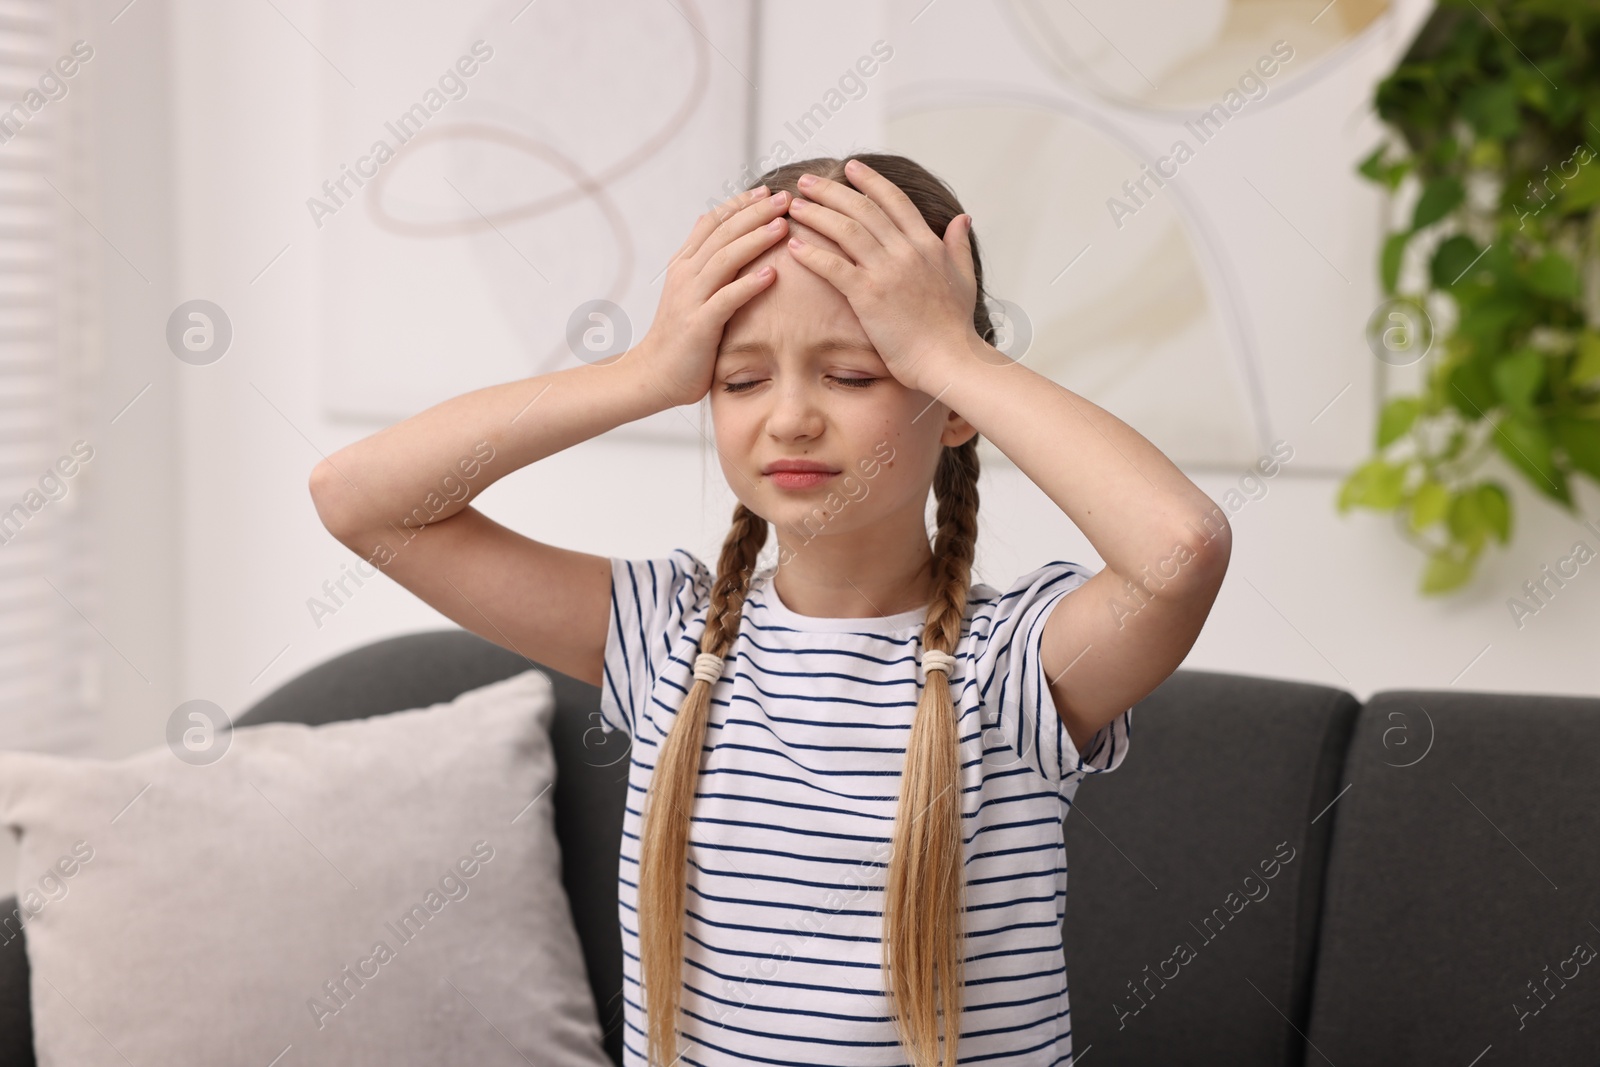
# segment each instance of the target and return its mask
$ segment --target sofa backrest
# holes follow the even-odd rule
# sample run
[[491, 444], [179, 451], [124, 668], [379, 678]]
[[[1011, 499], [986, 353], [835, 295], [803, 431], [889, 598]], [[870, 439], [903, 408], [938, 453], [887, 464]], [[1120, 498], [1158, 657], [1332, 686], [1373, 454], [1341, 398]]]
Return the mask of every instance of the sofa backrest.
[[1308, 1036], [1315, 1049], [1306, 1064], [1594, 1064], [1600, 1061], [1600, 745], [1600, 698], [1443, 691], [1378, 693], [1362, 709], [1348, 755], [1335, 826]]
[[1063, 932], [1075, 1053], [1126, 1067], [1224, 1063], [1237, 1067], [1300, 1065], [1321, 889], [1341, 765], [1359, 705], [1348, 692], [1316, 685], [1199, 670], [1178, 670], [1134, 708], [1128, 761], [1111, 774], [1086, 776], [1063, 823], [1069, 872]]
[[[35, 1067], [31, 1021], [29, 978], [24, 935], [7, 926], [0, 928], [0, 1067]], [[11, 895], [0, 900], [0, 919], [14, 922], [18, 906], [18, 897]]]

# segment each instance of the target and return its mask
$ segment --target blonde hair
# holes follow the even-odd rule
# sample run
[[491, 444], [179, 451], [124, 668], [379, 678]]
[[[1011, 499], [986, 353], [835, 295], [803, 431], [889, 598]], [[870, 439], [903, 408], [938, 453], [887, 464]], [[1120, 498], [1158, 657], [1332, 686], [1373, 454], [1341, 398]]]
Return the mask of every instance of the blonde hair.
[[[957, 714], [947, 672], [928, 670], [908, 739], [884, 897], [883, 968], [889, 979], [885, 991], [903, 1048], [914, 1067], [938, 1067], [943, 1015], [943, 1067], [955, 1067], [960, 1030], [964, 964], [965, 875]], [[638, 916], [642, 982], [648, 1021], [648, 1063], [666, 1067], [677, 1062], [683, 958], [683, 934], [690, 821], [711, 704], [712, 682], [694, 678], [659, 752], [642, 814]], [[933, 480], [937, 529], [931, 562], [934, 593], [922, 634], [922, 647], [953, 654], [963, 626], [977, 536], [978, 437], [943, 449]], [[740, 503], [722, 548], [699, 652], [727, 657], [738, 633], [749, 581], [768, 536], [768, 521]], [[899, 155], [864, 154], [855, 156], [907, 192], [937, 236], [963, 210], [948, 187], [917, 164]], [[799, 174], [814, 173], [844, 182], [843, 159], [811, 159], [786, 165], [752, 182], [796, 192]], [[973, 324], [986, 340], [993, 330], [984, 300], [982, 270], [975, 236], [971, 247], [978, 287]]]

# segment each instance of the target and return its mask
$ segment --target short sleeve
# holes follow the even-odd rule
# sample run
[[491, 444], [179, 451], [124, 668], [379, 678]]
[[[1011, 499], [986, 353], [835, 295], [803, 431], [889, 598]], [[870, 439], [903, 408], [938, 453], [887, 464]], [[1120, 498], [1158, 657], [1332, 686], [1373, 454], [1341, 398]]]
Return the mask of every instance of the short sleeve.
[[1073, 562], [1053, 561], [1018, 578], [999, 597], [977, 604], [972, 623], [974, 682], [979, 688], [985, 749], [1003, 744], [1063, 793], [1076, 786], [1084, 775], [1115, 770], [1126, 758], [1131, 734], [1131, 707], [1121, 712], [1095, 734], [1082, 754], [1077, 751], [1059, 715], [1041, 659], [1041, 645], [1045, 624], [1055, 604], [1094, 575]]
[[632, 560], [611, 557], [612, 575], [611, 601], [600, 703], [603, 731], [621, 730], [633, 736], [640, 709], [646, 707], [658, 676], [701, 600], [708, 596], [714, 577], [703, 562], [682, 547], [663, 558]]

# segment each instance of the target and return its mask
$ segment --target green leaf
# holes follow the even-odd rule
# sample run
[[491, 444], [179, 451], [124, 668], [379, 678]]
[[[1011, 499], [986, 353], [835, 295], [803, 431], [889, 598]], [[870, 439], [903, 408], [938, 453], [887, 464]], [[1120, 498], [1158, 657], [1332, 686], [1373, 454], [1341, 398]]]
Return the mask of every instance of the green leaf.
[[1565, 181], [1559, 192], [1560, 210], [1564, 213], [1573, 213], [1587, 209], [1600, 201], [1600, 167], [1595, 166], [1595, 155], [1581, 145], [1570, 161], [1579, 168], [1569, 180], [1565, 175], [1557, 175]]
[[1490, 524], [1479, 504], [1478, 494], [1475, 489], [1455, 494], [1450, 503], [1448, 523], [1452, 539], [1466, 545], [1469, 550], [1476, 551], [1480, 548], [1490, 532]]
[[1564, 450], [1571, 465], [1600, 483], [1600, 420], [1567, 418], [1563, 417], [1553, 420], [1556, 439]]
[[1505, 168], [1505, 156], [1502, 142], [1494, 139], [1480, 138], [1472, 145], [1468, 158], [1468, 169], [1490, 169], [1499, 171]]
[[1503, 287], [1514, 287], [1520, 283], [1519, 273], [1521, 262], [1512, 242], [1503, 240], [1493, 242], [1479, 263], [1479, 267], [1487, 270], [1497, 283]]
[[1420, 485], [1411, 502], [1411, 526], [1414, 531], [1419, 531], [1447, 517], [1450, 504], [1450, 494], [1443, 484], [1430, 479]]
[[1385, 404], [1380, 413], [1377, 431], [1377, 449], [1382, 450], [1408, 432], [1422, 409], [1422, 401], [1415, 397], [1396, 397]]
[[[1537, 111], [1547, 112], [1551, 109], [1550, 86], [1551, 80], [1559, 76], [1559, 58], [1546, 56], [1544, 66], [1532, 67], [1522, 64], [1515, 64], [1509, 72], [1516, 85], [1521, 100]], [[1550, 67], [1547, 74], [1544, 67]]]
[[1426, 185], [1415, 207], [1412, 224], [1412, 231], [1419, 230], [1444, 217], [1461, 203], [1464, 197], [1464, 187], [1458, 177], [1444, 176], [1432, 180]]
[[1501, 545], [1508, 544], [1511, 534], [1511, 515], [1509, 498], [1504, 488], [1495, 482], [1483, 482], [1476, 489], [1476, 507]]
[[1394, 162], [1389, 162], [1384, 157], [1389, 145], [1381, 144], [1358, 165], [1358, 172], [1373, 182], [1382, 183], [1391, 194], [1396, 190], [1406, 174], [1410, 172], [1416, 163], [1412, 157], [1402, 158]]
[[1498, 396], [1494, 384], [1481, 363], [1476, 360], [1467, 360], [1458, 365], [1450, 373], [1445, 398], [1465, 417], [1474, 420], [1485, 418], [1490, 410], [1498, 404]]
[[1447, 461], [1452, 460], [1459, 456], [1466, 441], [1466, 435], [1460, 427], [1451, 431], [1446, 447], [1436, 458], [1440, 461]]
[[1425, 594], [1438, 594], [1447, 592], [1465, 585], [1470, 579], [1473, 571], [1474, 555], [1469, 552], [1462, 557], [1453, 552], [1446, 550], [1431, 554], [1422, 579], [1421, 592]]
[[1433, 143], [1428, 152], [1428, 158], [1438, 173], [1448, 173], [1458, 171], [1458, 167], [1453, 166], [1462, 156], [1462, 144], [1458, 138], [1451, 134], [1446, 134]]
[[[1551, 127], [1560, 128], [1567, 126], [1578, 114], [1582, 107], [1582, 98], [1580, 94], [1571, 92], [1560, 92], [1553, 98], [1550, 111], [1551, 121]], [[1558, 76], [1551, 72], [1552, 77]]]
[[1381, 252], [1380, 267], [1381, 282], [1385, 293], [1392, 295], [1395, 291], [1402, 262], [1402, 257], [1406, 244], [1412, 235], [1412, 231], [1400, 231], [1390, 235], [1385, 241]]
[[1481, 136], [1492, 138], [1505, 138], [1516, 132], [1519, 122], [1517, 87], [1511, 83], [1502, 81], [1478, 84], [1461, 94], [1460, 101], [1461, 111]]
[[1552, 438], [1540, 422], [1515, 413], [1502, 419], [1496, 429], [1495, 443], [1502, 456], [1529, 476], [1530, 483], [1542, 493], [1570, 508], [1573, 504], [1564, 472], [1554, 464]]
[[1578, 356], [1571, 373], [1572, 380], [1581, 384], [1600, 377], [1600, 334], [1586, 329], [1580, 334], [1577, 345]]
[[1535, 304], [1525, 292], [1500, 288], [1483, 298], [1465, 300], [1456, 332], [1472, 342], [1476, 351], [1493, 352], [1502, 348], [1504, 335], [1518, 319], [1530, 317]]
[[1507, 405], [1527, 415], [1532, 415], [1532, 400], [1543, 383], [1545, 375], [1545, 357], [1537, 351], [1529, 348], [1524, 348], [1511, 355], [1495, 362], [1491, 374], [1498, 395]]
[[1380, 143], [1369, 155], [1362, 160], [1357, 169], [1360, 174], [1374, 182], [1382, 182], [1387, 169], [1387, 164], [1382, 160], [1387, 148], [1387, 144]]
[[1530, 289], [1539, 294], [1553, 299], [1576, 300], [1579, 294], [1579, 277], [1572, 263], [1560, 253], [1550, 252], [1534, 263], [1527, 273], [1526, 280]]
[[1393, 464], [1379, 457], [1368, 461], [1353, 471], [1341, 487], [1337, 508], [1340, 513], [1345, 513], [1352, 507], [1365, 507], [1377, 510], [1392, 510], [1402, 504], [1405, 467]]
[[1435, 287], [1442, 289], [1448, 288], [1460, 280], [1469, 267], [1475, 264], [1480, 255], [1480, 250], [1472, 239], [1464, 235], [1456, 234], [1441, 243], [1435, 252], [1430, 265], [1430, 275]]

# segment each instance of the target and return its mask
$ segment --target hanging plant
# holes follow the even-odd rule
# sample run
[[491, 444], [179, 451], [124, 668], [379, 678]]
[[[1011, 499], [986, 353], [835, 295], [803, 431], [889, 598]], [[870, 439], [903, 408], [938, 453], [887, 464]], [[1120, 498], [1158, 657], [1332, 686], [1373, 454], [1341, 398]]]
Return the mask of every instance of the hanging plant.
[[1571, 490], [1575, 474], [1600, 481], [1600, 161], [1600, 6], [1589, 0], [1442, 0], [1397, 67], [1376, 88], [1376, 109], [1390, 137], [1359, 165], [1359, 173], [1389, 190], [1392, 204], [1412, 199], [1409, 224], [1386, 236], [1378, 268], [1387, 301], [1367, 331], [1376, 354], [1394, 364], [1423, 355], [1421, 394], [1389, 397], [1380, 409], [1374, 455], [1342, 481], [1337, 511], [1360, 507], [1393, 512], [1403, 535], [1427, 553], [1420, 591], [1437, 595], [1466, 584], [1489, 538], [1503, 546], [1511, 540], [1513, 513], [1507, 488], [1482, 469], [1496, 455], [1540, 492], [1577, 516]]

